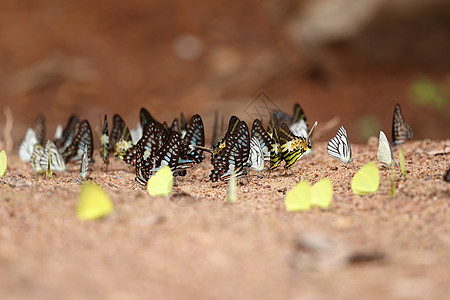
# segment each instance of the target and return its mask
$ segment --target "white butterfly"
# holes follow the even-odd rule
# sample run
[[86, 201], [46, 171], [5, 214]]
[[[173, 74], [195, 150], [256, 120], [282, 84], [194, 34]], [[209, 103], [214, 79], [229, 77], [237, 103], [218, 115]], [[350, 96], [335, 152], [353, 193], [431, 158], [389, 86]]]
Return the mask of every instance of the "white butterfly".
[[389, 141], [388, 141], [386, 136], [383, 131], [380, 131], [379, 138], [379, 143], [377, 157], [379, 162], [386, 166], [390, 167], [396, 163], [394, 160], [392, 151], [389, 145]]
[[249, 155], [248, 164], [249, 165], [251, 170], [258, 171], [262, 171], [264, 168], [264, 155], [263, 150], [260, 143], [256, 137], [252, 137], [250, 141], [250, 151]]
[[19, 148], [19, 156], [21, 160], [25, 162], [29, 162], [30, 161], [33, 150], [34, 145], [38, 143], [37, 137], [35, 132], [32, 128], [28, 128], [24, 139], [21, 144]]
[[61, 172], [65, 171], [65, 165], [64, 160], [53, 142], [49, 140], [47, 140], [45, 148], [39, 144], [35, 144], [31, 157], [30, 162], [32, 168], [35, 173], [41, 173], [46, 172], [50, 168], [51, 171], [56, 171]]
[[140, 140], [143, 134], [143, 129], [141, 125], [142, 124], [138, 124], [136, 128], [130, 130], [130, 134], [134, 145]]
[[344, 163], [352, 162], [353, 161], [350, 143], [348, 139], [347, 133], [344, 127], [342, 125], [338, 130], [337, 135], [328, 142], [327, 147], [327, 153], [332, 157]]
[[88, 154], [88, 152], [87, 145], [84, 145], [84, 150], [80, 167], [79, 176], [81, 180], [85, 180], [86, 179], [90, 161]]

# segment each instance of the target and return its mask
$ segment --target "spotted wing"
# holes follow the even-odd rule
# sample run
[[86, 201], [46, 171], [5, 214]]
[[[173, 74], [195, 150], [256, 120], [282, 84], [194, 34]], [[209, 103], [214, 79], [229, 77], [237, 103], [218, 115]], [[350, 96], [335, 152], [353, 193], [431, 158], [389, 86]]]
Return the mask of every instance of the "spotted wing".
[[400, 105], [397, 103], [394, 110], [393, 118], [392, 133], [393, 141], [393, 145], [398, 145], [403, 143], [408, 140], [409, 140], [413, 137], [413, 133], [412, 129], [404, 120], [401, 111]]
[[270, 156], [270, 150], [271, 138], [264, 128], [261, 121], [259, 119], [255, 119], [252, 126], [252, 130], [251, 133], [252, 139], [255, 138], [260, 144], [260, 146], [263, 152], [264, 156]]
[[149, 123], [151, 123], [156, 122], [156, 121], [145, 108], [141, 108], [140, 113], [140, 122], [142, 127], [145, 128], [145, 126]]
[[93, 138], [91, 128], [89, 122], [86, 120], [81, 121], [83, 122], [77, 124], [74, 137], [72, 143], [66, 150], [63, 154], [66, 160], [66, 161], [73, 162], [81, 160], [84, 150], [84, 146], [87, 146], [88, 153], [88, 157], [92, 160], [93, 152]]
[[78, 116], [72, 115], [69, 119], [65, 128], [63, 131], [61, 138], [55, 139], [54, 142], [60, 153], [63, 153], [66, 149], [72, 142], [73, 138], [75, 134], [75, 129], [79, 121], [77, 117]]

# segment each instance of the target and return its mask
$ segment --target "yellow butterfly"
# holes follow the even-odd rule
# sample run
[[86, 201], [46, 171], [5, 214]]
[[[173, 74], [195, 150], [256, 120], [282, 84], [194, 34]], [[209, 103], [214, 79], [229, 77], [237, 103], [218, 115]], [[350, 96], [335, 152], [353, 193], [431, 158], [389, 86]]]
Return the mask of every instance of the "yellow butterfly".
[[169, 166], [166, 165], [159, 170], [152, 176], [150, 178], [147, 183], [147, 190], [150, 196], [165, 196], [170, 194], [173, 186], [173, 175], [172, 171]]
[[321, 208], [328, 208], [332, 200], [333, 188], [330, 178], [325, 178], [310, 187], [307, 181], [302, 181], [298, 183], [295, 187], [286, 194], [285, 202], [285, 206], [288, 212], [309, 210], [313, 206], [317, 206]]
[[81, 188], [81, 191], [79, 195], [79, 199], [76, 211], [77, 218], [80, 220], [90, 220], [100, 218], [104, 216], [108, 215], [114, 210], [113, 205], [109, 198], [101, 188], [95, 184], [91, 183], [84, 183]]
[[0, 177], [3, 177], [6, 171], [7, 165], [7, 158], [5, 150], [2, 150], [0, 153]]
[[355, 194], [360, 195], [365, 195], [374, 193], [378, 190], [380, 179], [378, 168], [374, 162], [370, 162], [365, 165], [356, 173], [351, 182], [351, 188]]

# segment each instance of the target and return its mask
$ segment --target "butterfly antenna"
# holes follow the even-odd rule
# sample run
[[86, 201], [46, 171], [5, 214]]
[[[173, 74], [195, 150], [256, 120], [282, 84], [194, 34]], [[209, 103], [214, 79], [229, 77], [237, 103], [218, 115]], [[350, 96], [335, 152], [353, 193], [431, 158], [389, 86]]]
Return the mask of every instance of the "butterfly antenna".
[[308, 135], [306, 139], [307, 140], [309, 140], [311, 137], [315, 129], [318, 124], [318, 122], [316, 121], [308, 134]]

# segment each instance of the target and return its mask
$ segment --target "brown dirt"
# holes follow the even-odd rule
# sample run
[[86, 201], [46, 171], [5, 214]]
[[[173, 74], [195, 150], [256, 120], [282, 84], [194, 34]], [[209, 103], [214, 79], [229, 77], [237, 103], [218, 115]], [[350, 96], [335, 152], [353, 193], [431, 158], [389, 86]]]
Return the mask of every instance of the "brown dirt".
[[[209, 164], [205, 162], [198, 166], [185, 177], [176, 179], [172, 197], [150, 197], [143, 188], [135, 184], [133, 175], [122, 162], [114, 160], [106, 170], [98, 157], [91, 173], [92, 180], [102, 186], [115, 205], [115, 212], [103, 220], [82, 222], [75, 218], [75, 208], [80, 185], [74, 181], [78, 173], [77, 166], [49, 180], [41, 179], [35, 187], [31, 169], [14, 154], [8, 154], [9, 165], [6, 177], [0, 179], [1, 194], [0, 213], [0, 299], [96, 299], [100, 298], [119, 299], [160, 298], [166, 299], [447, 299], [449, 294], [450, 244], [450, 184], [443, 181], [442, 176], [450, 164], [450, 155], [434, 155], [449, 150], [450, 140], [435, 142], [427, 140], [404, 145], [408, 175], [405, 180], [396, 168], [397, 197], [391, 198], [388, 194], [390, 186], [390, 171], [381, 167], [381, 186], [376, 194], [364, 197], [353, 195], [350, 189], [350, 180], [357, 170], [368, 161], [376, 160], [376, 145], [353, 145], [355, 162], [345, 167], [326, 155], [324, 143], [315, 143], [315, 156], [303, 159], [288, 171], [280, 169], [270, 174], [264, 172], [261, 179], [255, 173], [239, 181], [237, 203], [231, 206], [225, 202], [227, 184], [208, 182]], [[286, 213], [283, 203], [285, 192], [301, 179], [313, 183], [328, 176], [334, 184], [334, 197], [330, 209], [298, 213]], [[350, 256], [366, 257], [362, 262], [349, 261]], [[312, 239], [320, 245], [304, 246], [305, 240]], [[399, 148], [394, 148], [394, 156], [398, 157]]]

